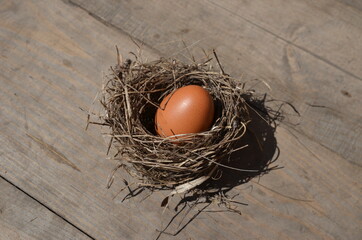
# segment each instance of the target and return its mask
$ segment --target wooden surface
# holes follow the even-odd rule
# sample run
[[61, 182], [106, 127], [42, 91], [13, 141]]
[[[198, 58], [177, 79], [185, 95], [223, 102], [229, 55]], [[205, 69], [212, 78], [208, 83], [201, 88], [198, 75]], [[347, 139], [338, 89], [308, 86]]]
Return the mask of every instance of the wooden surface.
[[[120, 29], [154, 47], [166, 56], [176, 55], [183, 46], [181, 40], [185, 40], [190, 45], [197, 43], [193, 49], [196, 56], [201, 47], [207, 49], [216, 48], [228, 72], [235, 76], [247, 72], [268, 82], [272, 88], [271, 94], [276, 98], [291, 102], [295, 105], [302, 115], [302, 124], [296, 129], [340, 155], [347, 160], [360, 165], [361, 148], [355, 146], [362, 146], [362, 135], [354, 129], [361, 128], [362, 111], [356, 111], [362, 107], [362, 99], [357, 96], [362, 96], [361, 80], [362, 44], [362, 16], [359, 11], [330, 0], [314, 1], [303, 1], [297, 0], [285, 2], [280, 0], [250, 1], [226, 1], [222, 7], [218, 1], [156, 1], [156, 9], [153, 1], [121, 1], [117, 4], [112, 1], [92, 1], [72, 0], [71, 2], [115, 27]], [[181, 9], [173, 14], [168, 14], [175, 9]], [[324, 106], [321, 108], [314, 108], [309, 105]]]
[[[160, 239], [358, 239], [362, 237], [361, 180], [362, 136], [361, 132], [362, 60], [362, 11], [358, 1], [313, 0], [205, 1], [126, 1], [37, 0], [29, 1], [1, 0], [0, 5], [0, 174], [0, 237], [18, 239], [155, 239], [161, 229], [175, 213], [171, 210], [163, 211], [159, 204], [167, 192], [157, 193], [148, 198], [122, 201], [124, 194], [118, 192], [123, 187], [121, 176], [129, 180], [127, 174], [119, 173], [111, 189], [106, 189], [107, 178], [115, 163], [105, 159], [106, 145], [99, 128], [93, 127], [84, 132], [86, 113], [79, 108], [88, 109], [101, 85], [103, 71], [115, 62], [114, 45], [118, 45], [123, 55], [137, 50], [130, 37], [144, 41], [143, 53], [146, 58], [154, 59], [160, 56], [175, 56], [186, 60], [188, 56], [180, 40], [185, 40], [194, 56], [200, 56], [200, 48], [209, 49], [216, 48], [226, 71], [237, 77], [242, 73], [265, 80], [272, 87], [271, 94], [279, 99], [292, 102], [302, 115], [298, 126], [281, 125], [276, 135], [281, 154], [277, 163], [285, 167], [234, 189], [233, 193], [240, 193], [238, 200], [249, 204], [239, 208], [243, 214], [203, 212], [175, 238], [164, 234]], [[174, 205], [178, 199], [172, 199]], [[210, 209], [219, 209], [212, 205]]]
[[67, 222], [56, 214], [50, 209], [41, 204], [31, 197], [17, 188], [13, 185], [2, 178], [0, 178], [0, 187], [1, 191], [0, 200], [0, 239], [28, 240], [47, 239], [57, 239], [61, 240], [68, 239], [82, 239], [87, 240], [91, 239], [84, 233]]

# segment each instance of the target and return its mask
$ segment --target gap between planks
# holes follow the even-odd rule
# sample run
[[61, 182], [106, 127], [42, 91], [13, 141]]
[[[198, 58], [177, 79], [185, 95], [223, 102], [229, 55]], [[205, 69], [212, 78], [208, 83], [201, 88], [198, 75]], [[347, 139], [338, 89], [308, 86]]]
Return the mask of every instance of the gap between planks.
[[51, 208], [34, 197], [22, 189], [6, 178], [4, 176], [0, 175], [1, 180], [2, 179], [18, 190], [23, 193], [42, 206], [52, 213], [57, 216], [68, 224], [76, 229], [88, 237], [93, 240], [97, 240], [79, 227], [74, 224], [65, 218], [65, 216], [63, 216], [55, 211]]
[[[328, 65], [333, 67], [346, 74], [347, 75], [362, 81], [362, 78], [345, 69], [341, 67], [329, 60], [319, 55], [314, 53], [306, 48], [299, 45], [277, 34], [270, 30], [269, 30], [262, 26], [238, 14], [233, 12], [219, 4], [212, 1], [209, 1], [210, 4], [215, 6], [237, 17], [268, 34], [269, 34], [284, 42], [293, 46], [306, 53], [327, 64]], [[111, 23], [94, 13], [90, 11], [82, 5], [75, 2], [71, 0], [61, 0], [65, 3], [71, 5], [80, 9], [84, 11], [95, 19], [100, 22], [106, 26], [111, 27], [130, 37], [130, 38], [142, 43], [145, 46], [151, 49], [161, 56], [163, 56], [162, 52], [153, 46], [142, 40], [138, 38], [133, 36], [129, 33], [120, 27], [116, 25]]]
[[69, 5], [80, 9], [83, 11], [84, 11], [96, 20], [108, 27], [110, 27], [129, 37], [132, 41], [136, 41], [142, 43], [141, 45], [145, 46], [146, 47], [150, 50], [154, 51], [154, 53], [160, 56], [162, 56], [163, 55], [161, 51], [149, 44], [133, 36], [129, 33], [121, 28], [113, 24], [108, 22], [101, 17], [90, 11], [81, 5], [71, 0], [60, 0], [63, 2]]
[[211, 4], [237, 17], [263, 31], [271, 35], [284, 42], [293, 46], [327, 64], [339, 70], [347, 75], [348, 75], [362, 81], [362, 78], [341, 67], [325, 58], [316, 54], [309, 50], [304, 47], [301, 46], [273, 32], [258, 24], [257, 24], [250, 20], [232, 11], [215, 2], [211, 1], [209, 1]]

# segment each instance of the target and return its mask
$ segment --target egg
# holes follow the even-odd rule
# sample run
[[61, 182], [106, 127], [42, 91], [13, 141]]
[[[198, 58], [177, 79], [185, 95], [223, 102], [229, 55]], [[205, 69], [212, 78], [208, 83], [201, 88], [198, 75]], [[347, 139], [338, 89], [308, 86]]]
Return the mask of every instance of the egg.
[[202, 87], [197, 85], [189, 85], [180, 88], [166, 96], [162, 101], [159, 108], [157, 109], [155, 117], [155, 125], [156, 131], [160, 136], [165, 137], [181, 134], [194, 133], [198, 133], [209, 130], [213, 122], [215, 109], [213, 100], [209, 92]]

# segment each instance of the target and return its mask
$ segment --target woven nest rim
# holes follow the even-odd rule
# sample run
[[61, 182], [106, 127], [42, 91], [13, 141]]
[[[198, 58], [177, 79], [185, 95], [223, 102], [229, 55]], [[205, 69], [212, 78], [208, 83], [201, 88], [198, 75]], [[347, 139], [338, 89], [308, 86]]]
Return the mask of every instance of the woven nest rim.
[[[101, 101], [105, 114], [100, 116], [100, 123], [111, 130], [107, 133], [111, 138], [110, 146], [116, 151], [112, 158], [131, 175], [139, 179], [140, 185], [144, 186], [174, 189], [173, 193], [181, 193], [196, 187], [214, 175], [220, 167], [227, 167], [224, 162], [232, 152], [239, 150], [245, 146], [235, 149], [235, 144], [244, 135], [250, 120], [247, 105], [244, 98], [252, 96], [253, 92], [245, 90], [243, 82], [232, 78], [223, 72], [215, 72], [209, 60], [201, 63], [186, 64], [174, 59], [161, 59], [151, 62], [143, 63], [137, 58], [133, 61], [128, 59], [123, 63], [119, 62], [116, 66], [110, 68], [111, 72], [104, 84], [101, 95]], [[215, 118], [212, 128], [205, 132], [194, 134], [187, 134], [187, 138], [178, 140], [174, 137], [164, 138], [157, 135], [154, 130], [154, 115], [163, 97], [181, 87], [192, 84], [200, 85], [209, 91], [215, 103]], [[240, 169], [234, 169], [238, 171], [251, 171]], [[180, 141], [176, 145], [175, 141]]]

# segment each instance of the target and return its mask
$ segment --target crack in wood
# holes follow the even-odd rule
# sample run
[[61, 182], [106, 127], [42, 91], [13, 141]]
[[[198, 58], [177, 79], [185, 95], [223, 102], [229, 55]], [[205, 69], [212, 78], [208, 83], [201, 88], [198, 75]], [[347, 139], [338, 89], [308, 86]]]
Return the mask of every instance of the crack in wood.
[[110, 27], [119, 31], [123, 34], [127, 35], [131, 40], [135, 40], [138, 42], [142, 43], [143, 46], [145, 46], [156, 53], [156, 54], [160, 56], [164, 56], [164, 54], [154, 47], [146, 42], [134, 37], [128, 32], [124, 30], [118, 26], [111, 23], [106, 20], [100, 16], [90, 11], [81, 5], [71, 0], [62, 0], [64, 3], [80, 9], [85, 12], [98, 21], [108, 27]]
[[47, 151], [53, 159], [59, 163], [67, 165], [80, 172], [81, 172], [81, 170], [63, 154], [61, 152], [51, 145], [48, 144], [41, 139], [27, 133], [25, 134], [29, 137], [39, 145], [42, 149]]
[[281, 40], [301, 50], [310, 55], [327, 64], [337, 69], [346, 74], [359, 80], [362, 80], [362, 78], [347, 70], [341, 67], [327, 59], [321, 56], [320, 56], [313, 52], [287, 39], [280, 36], [272, 31], [267, 29], [261, 25], [257, 24], [250, 20], [230, 10], [211, 0], [209, 0], [210, 4], [211, 4], [222, 9], [227, 12], [243, 20], [259, 29], [260, 29], [273, 36], [280, 40]]
[[[70, 225], [88, 237], [93, 240], [95, 240], [97, 239], [93, 237], [77, 226], [65, 218], [65, 217], [58, 213], [47, 205], [31, 195], [22, 189], [6, 178], [4, 176], [0, 175], [0, 178], [7, 182], [20, 191], [42, 206], [60, 218], [68, 224]], [[37, 219], [35, 218], [30, 221]]]

